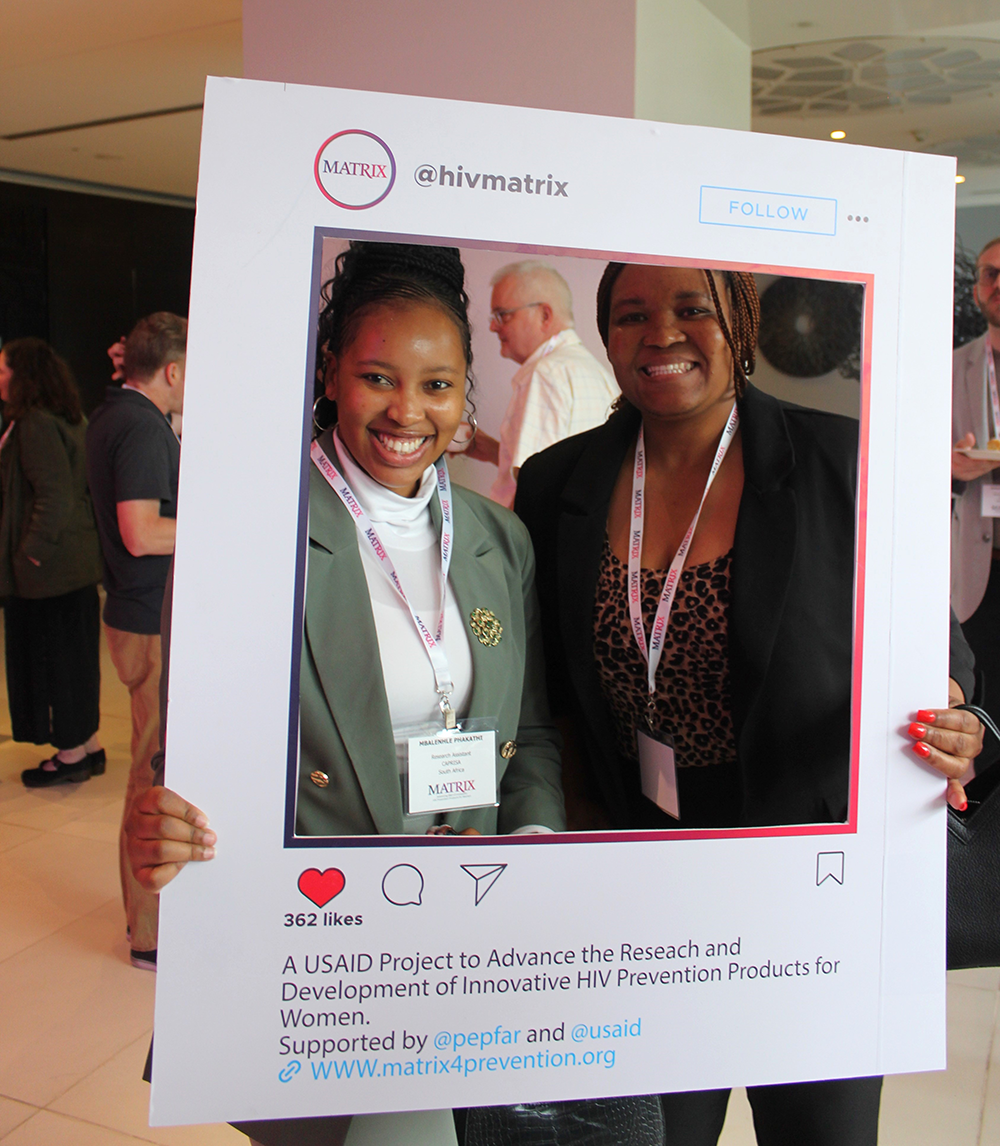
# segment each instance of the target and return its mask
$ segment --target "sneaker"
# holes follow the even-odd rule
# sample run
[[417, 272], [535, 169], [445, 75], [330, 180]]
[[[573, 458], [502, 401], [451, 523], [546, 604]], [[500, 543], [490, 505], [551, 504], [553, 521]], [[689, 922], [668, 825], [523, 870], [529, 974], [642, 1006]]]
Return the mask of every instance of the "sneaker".
[[139, 951], [132, 949], [130, 951], [130, 962], [134, 967], [155, 972], [157, 968], [157, 950]]

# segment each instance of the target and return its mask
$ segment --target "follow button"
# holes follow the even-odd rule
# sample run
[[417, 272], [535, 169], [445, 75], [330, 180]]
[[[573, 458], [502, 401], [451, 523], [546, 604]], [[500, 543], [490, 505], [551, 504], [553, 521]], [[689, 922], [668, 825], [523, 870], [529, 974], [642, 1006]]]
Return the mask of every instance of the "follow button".
[[786, 231], [824, 235], [836, 235], [837, 199], [701, 185], [699, 221], [706, 224]]

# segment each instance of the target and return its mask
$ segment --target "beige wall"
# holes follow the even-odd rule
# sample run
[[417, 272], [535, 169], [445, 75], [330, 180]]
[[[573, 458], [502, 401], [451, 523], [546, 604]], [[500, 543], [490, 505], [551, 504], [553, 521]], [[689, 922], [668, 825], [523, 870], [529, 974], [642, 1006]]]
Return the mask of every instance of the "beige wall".
[[751, 111], [751, 49], [730, 26], [697, 0], [636, 0], [636, 22], [634, 114], [637, 118], [749, 130]]

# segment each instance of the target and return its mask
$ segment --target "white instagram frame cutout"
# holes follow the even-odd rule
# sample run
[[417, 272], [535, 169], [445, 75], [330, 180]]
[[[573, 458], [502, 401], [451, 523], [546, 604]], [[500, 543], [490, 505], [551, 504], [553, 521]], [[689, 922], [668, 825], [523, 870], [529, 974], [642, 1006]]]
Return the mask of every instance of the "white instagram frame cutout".
[[[946, 705], [948, 544], [947, 538], [954, 162], [945, 158], [703, 128], [262, 82], [210, 79], [206, 94], [193, 271], [170, 676], [168, 784], [208, 812], [220, 839], [215, 861], [188, 867], [162, 897], [151, 1123], [155, 1125], [530, 1102], [937, 1069], [944, 1065], [945, 811], [942, 780], [914, 762], [901, 733], [917, 705]], [[311, 385], [317, 244], [326, 233], [389, 236], [509, 250], [769, 269], [866, 283], [862, 476], [858, 503], [864, 638], [856, 670], [854, 774], [850, 823], [709, 833], [666, 840], [637, 833], [431, 845], [395, 837], [287, 846], [285, 796], [297, 583], [301, 570], [305, 392]], [[316, 912], [296, 887], [300, 872], [339, 868], [347, 882], [338, 898]], [[536, 182], [531, 192], [454, 183], [462, 173], [522, 172]], [[515, 969], [487, 965], [490, 951], [550, 954], [519, 976], [542, 981], [514, 990]], [[652, 962], [625, 966], [621, 945], [675, 948]], [[768, 977], [760, 968], [799, 961], [811, 974]], [[332, 141], [347, 131], [364, 144], [355, 157]], [[420, 887], [401, 907], [382, 888]], [[467, 993], [468, 979], [492, 980], [491, 993]], [[371, 190], [342, 190], [345, 179], [368, 179]], [[363, 922], [344, 928], [326, 917], [347, 913]], [[303, 1005], [303, 985], [327, 992]], [[668, 972], [654, 983], [628, 971]]]

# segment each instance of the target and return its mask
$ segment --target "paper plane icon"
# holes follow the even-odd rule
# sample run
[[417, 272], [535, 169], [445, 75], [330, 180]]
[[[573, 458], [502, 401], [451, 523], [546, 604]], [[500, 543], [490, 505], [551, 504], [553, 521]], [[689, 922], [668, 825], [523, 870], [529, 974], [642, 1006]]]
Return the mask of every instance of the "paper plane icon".
[[508, 865], [504, 863], [497, 864], [464, 864], [459, 866], [475, 881], [475, 903], [477, 907]]

